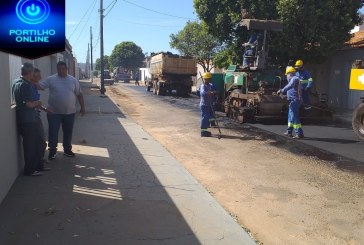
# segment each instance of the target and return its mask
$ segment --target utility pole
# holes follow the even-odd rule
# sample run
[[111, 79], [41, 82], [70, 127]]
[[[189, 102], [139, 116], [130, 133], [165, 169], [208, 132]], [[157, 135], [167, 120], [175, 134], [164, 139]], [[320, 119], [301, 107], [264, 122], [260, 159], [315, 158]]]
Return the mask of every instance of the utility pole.
[[104, 19], [103, 12], [104, 12], [103, 5], [103, 0], [100, 0], [100, 58], [101, 76], [100, 75], [101, 83], [101, 87], [100, 89], [101, 97], [104, 97], [105, 92], [104, 79], [104, 52], [103, 33], [103, 17]]
[[90, 68], [89, 64], [90, 60], [90, 44], [88, 44], [88, 49], [86, 57], [85, 73], [85, 76], [88, 77], [89, 77], [90, 73]]
[[90, 35], [91, 41], [90, 39], [91, 53], [91, 83], [93, 83], [93, 46], [92, 42], [93, 38], [92, 33], [92, 27], [90, 27]]

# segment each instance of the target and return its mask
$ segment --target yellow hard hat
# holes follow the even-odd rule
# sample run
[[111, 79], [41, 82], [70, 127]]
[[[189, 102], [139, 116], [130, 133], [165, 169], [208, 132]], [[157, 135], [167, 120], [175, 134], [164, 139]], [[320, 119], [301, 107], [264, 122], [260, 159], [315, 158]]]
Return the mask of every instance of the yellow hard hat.
[[296, 69], [293, 67], [291, 66], [286, 68], [286, 72], [285, 75], [288, 75], [289, 73], [296, 72]]
[[207, 72], [203, 74], [203, 78], [206, 79], [211, 79], [212, 76], [210, 72]]
[[303, 61], [301, 60], [297, 60], [295, 64], [295, 67], [302, 67], [303, 65]]

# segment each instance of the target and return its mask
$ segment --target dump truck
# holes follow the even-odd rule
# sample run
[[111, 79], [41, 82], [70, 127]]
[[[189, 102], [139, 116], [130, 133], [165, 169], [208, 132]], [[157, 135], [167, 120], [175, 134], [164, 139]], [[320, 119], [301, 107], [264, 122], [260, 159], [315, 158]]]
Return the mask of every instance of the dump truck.
[[120, 66], [116, 67], [114, 67], [113, 72], [113, 78], [115, 82], [123, 81], [125, 83], [129, 83], [131, 79], [131, 72], [127, 69]]
[[[352, 66], [350, 80], [349, 87], [351, 90], [355, 90], [364, 91], [364, 61], [362, 60], [356, 60], [353, 64]], [[354, 109], [352, 117], [352, 126], [354, 131], [358, 137], [362, 140], [364, 140], [364, 97], [360, 97], [360, 101]]]
[[151, 78], [146, 81], [145, 85], [148, 92], [153, 87], [153, 93], [157, 95], [162, 95], [171, 94], [174, 89], [178, 96], [186, 96], [191, 92], [193, 83], [192, 76], [197, 76], [197, 62], [195, 58], [183, 56], [175, 55], [170, 53], [166, 53], [162, 52], [151, 57], [148, 65], [149, 71]]

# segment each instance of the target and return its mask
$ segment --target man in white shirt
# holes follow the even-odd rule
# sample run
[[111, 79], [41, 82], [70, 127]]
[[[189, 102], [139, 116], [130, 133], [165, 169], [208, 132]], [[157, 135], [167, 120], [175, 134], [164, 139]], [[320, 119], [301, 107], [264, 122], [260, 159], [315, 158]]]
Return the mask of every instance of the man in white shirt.
[[78, 100], [81, 108], [79, 113], [83, 116], [85, 113], [85, 108], [83, 96], [80, 87], [79, 81], [72, 76], [67, 74], [67, 66], [65, 62], [59, 61], [57, 64], [57, 74], [50, 76], [41, 82], [39, 85], [41, 89], [49, 89], [49, 93], [48, 108], [53, 112], [47, 114], [48, 124], [49, 128], [48, 141], [49, 154], [47, 159], [51, 160], [55, 159], [57, 151], [58, 137], [59, 128], [62, 124], [63, 136], [63, 140], [64, 156], [73, 157], [76, 155], [72, 152], [72, 143], [71, 145], [73, 128], [76, 111], [76, 101]]

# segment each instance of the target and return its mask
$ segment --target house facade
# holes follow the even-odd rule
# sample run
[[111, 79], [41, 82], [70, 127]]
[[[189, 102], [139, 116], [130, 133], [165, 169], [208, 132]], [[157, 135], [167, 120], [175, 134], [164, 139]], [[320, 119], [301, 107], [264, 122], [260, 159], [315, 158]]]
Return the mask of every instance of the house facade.
[[317, 91], [327, 95], [329, 107], [338, 110], [347, 110], [351, 111], [360, 101], [360, 97], [364, 96], [364, 91], [350, 90], [349, 87], [351, 67], [354, 61], [360, 59], [364, 60], [364, 30], [356, 32], [352, 38], [343, 49], [337, 51], [322, 64], [305, 67], [311, 72], [314, 79], [314, 83]]

